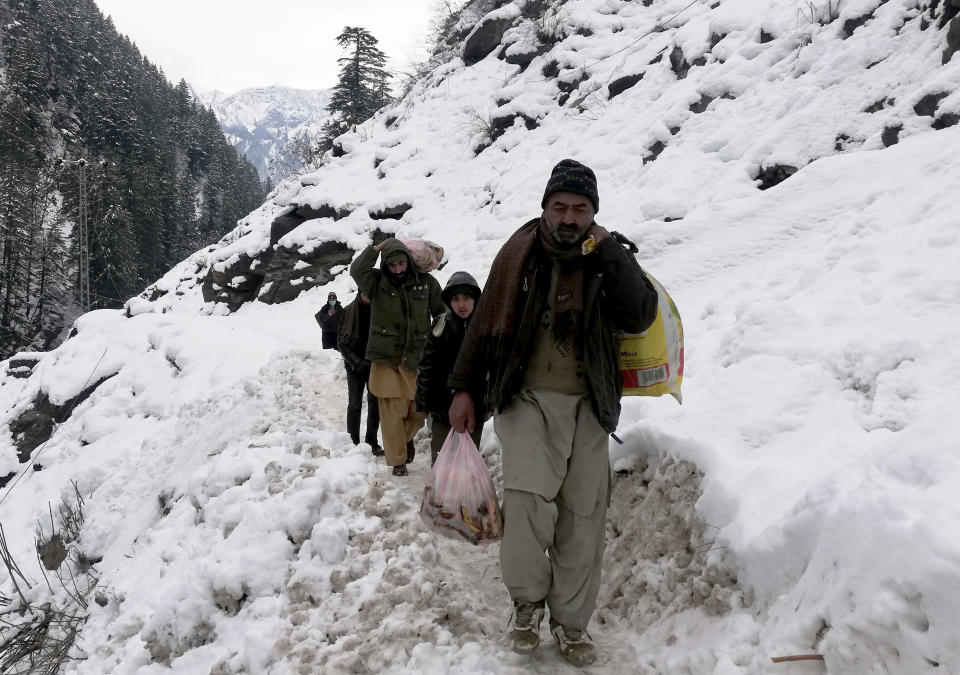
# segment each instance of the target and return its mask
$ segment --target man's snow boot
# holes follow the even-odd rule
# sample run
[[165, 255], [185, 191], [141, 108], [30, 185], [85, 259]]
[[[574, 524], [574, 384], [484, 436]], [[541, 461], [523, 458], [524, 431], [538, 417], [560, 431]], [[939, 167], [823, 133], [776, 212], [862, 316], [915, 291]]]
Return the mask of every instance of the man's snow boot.
[[544, 601], [536, 602], [519, 601], [515, 601], [509, 627], [510, 631], [508, 635], [511, 647], [516, 653], [528, 654], [535, 650], [540, 643], [539, 628], [544, 615]]
[[371, 443], [371, 451], [374, 456], [380, 457], [385, 455], [385, 452], [381, 446], [377, 443]]
[[392, 473], [393, 476], [407, 476], [408, 472], [406, 464], [401, 465], [393, 466]]
[[551, 619], [550, 624], [552, 633], [557, 643], [562, 656], [566, 662], [574, 666], [579, 667], [591, 664], [596, 661], [597, 657], [596, 649], [590, 637], [586, 631], [567, 627], [555, 622]]

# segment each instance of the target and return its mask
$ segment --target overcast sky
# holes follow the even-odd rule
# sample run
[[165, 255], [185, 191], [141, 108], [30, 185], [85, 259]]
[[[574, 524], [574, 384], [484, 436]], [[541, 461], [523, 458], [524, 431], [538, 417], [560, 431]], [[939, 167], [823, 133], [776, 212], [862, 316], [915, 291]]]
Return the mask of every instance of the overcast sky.
[[303, 89], [325, 89], [335, 85], [337, 77], [336, 59], [342, 55], [334, 37], [347, 25], [364, 27], [378, 39], [380, 48], [388, 55], [390, 69], [401, 70], [424, 41], [436, 0], [95, 0], [102, 12], [111, 16], [118, 31], [130, 37], [149, 60], [163, 69], [168, 79], [175, 83], [182, 77], [201, 92], [217, 89], [230, 94], [244, 88], [277, 84]]

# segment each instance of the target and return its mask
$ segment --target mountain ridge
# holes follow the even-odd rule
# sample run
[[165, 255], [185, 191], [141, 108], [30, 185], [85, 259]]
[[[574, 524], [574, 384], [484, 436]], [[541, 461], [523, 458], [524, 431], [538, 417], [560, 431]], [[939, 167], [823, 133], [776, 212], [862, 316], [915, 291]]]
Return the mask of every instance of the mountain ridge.
[[231, 143], [255, 166], [262, 179], [269, 179], [275, 183], [302, 169], [302, 164], [287, 148], [288, 143], [300, 134], [316, 135], [329, 115], [326, 110], [332, 90], [306, 90], [277, 85], [248, 88], [229, 94], [219, 91], [201, 92], [194, 90], [193, 95], [202, 104], [212, 109]]

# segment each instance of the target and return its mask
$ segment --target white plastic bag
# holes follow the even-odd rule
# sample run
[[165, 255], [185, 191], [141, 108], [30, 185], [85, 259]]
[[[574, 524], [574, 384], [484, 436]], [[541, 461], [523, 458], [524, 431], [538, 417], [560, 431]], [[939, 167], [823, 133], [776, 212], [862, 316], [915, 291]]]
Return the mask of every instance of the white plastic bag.
[[427, 481], [421, 507], [421, 518], [426, 526], [434, 532], [446, 537], [465, 540], [473, 544], [487, 543], [501, 539], [503, 532], [503, 520], [494, 486], [481, 456], [470, 436], [451, 430], [446, 439]]

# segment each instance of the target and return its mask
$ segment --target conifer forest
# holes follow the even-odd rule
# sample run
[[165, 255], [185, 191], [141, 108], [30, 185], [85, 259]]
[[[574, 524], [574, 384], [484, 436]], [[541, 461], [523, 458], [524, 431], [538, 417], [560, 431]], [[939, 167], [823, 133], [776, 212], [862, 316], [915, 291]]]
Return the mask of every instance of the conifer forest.
[[264, 199], [264, 188], [253, 166], [229, 145], [213, 112], [193, 100], [186, 81], [175, 85], [104, 17], [92, 0], [0, 0], [0, 360], [22, 350], [45, 350], [55, 345], [78, 314], [89, 309], [119, 307], [185, 256], [216, 241]]

